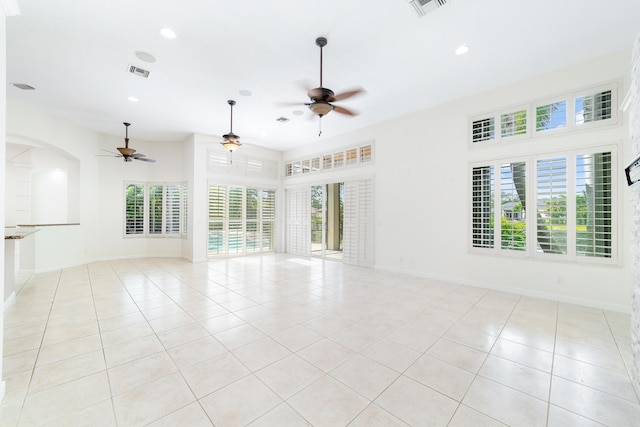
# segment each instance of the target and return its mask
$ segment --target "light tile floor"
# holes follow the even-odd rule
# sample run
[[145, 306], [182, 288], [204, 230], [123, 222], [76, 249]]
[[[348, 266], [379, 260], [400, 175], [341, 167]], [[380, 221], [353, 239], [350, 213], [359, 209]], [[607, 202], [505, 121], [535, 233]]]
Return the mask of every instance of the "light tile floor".
[[95, 263], [34, 276], [21, 290], [14, 304], [5, 312], [3, 373], [7, 393], [0, 409], [1, 426], [307, 426], [617, 426], [639, 426], [640, 408], [626, 368], [631, 365], [629, 315], [344, 265], [338, 262], [271, 254], [193, 264], [179, 259], [142, 259]]

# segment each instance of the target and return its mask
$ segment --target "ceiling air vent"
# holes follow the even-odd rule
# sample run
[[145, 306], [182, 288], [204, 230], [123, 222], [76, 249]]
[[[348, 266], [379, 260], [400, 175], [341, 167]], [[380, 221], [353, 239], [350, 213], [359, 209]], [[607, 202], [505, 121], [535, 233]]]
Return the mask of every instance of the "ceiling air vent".
[[128, 71], [133, 74], [139, 76], [146, 78], [148, 78], [150, 73], [150, 71], [143, 69], [133, 65], [129, 65]]
[[409, 2], [413, 7], [416, 12], [420, 17], [425, 15], [430, 12], [438, 8], [446, 5], [452, 1], [450, 0], [410, 0]]

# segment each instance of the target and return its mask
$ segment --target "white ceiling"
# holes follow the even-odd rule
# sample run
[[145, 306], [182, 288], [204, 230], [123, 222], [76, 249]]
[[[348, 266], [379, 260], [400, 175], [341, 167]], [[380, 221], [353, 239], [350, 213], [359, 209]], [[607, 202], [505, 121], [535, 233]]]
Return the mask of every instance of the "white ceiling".
[[[7, 18], [7, 98], [42, 108], [95, 131], [123, 136], [123, 121], [131, 122], [130, 138], [151, 141], [182, 141], [193, 133], [221, 135], [230, 131], [228, 98], [236, 100], [233, 129], [245, 143], [285, 150], [370, 125], [474, 93], [631, 47], [640, 27], [640, 0], [449, 0], [449, 4], [419, 18], [407, 0], [134, 0], [18, 0], [21, 15]], [[332, 112], [322, 120], [323, 136], [318, 139], [318, 122], [303, 104], [308, 101], [305, 88], [319, 85], [319, 48], [314, 44], [317, 36], [329, 39], [324, 51], [324, 85], [337, 93], [360, 86], [368, 93], [337, 104], [361, 112], [356, 118]], [[152, 71], [148, 80], [127, 73], [130, 64]], [[149, 64], [136, 58], [135, 51], [149, 52], [158, 60]], [[158, 30], [170, 26], [177, 34], [177, 39], [165, 39]], [[462, 42], [472, 46], [466, 56], [455, 56], [454, 51]], [[24, 92], [10, 84], [27, 83], [37, 90]], [[277, 102], [300, 102], [300, 106], [281, 106]], [[291, 119], [286, 124], [275, 121], [280, 116]], [[139, 98], [139, 103], [128, 102], [129, 95]], [[303, 116], [293, 115], [294, 110], [304, 110]], [[239, 95], [245, 89], [253, 95]]]

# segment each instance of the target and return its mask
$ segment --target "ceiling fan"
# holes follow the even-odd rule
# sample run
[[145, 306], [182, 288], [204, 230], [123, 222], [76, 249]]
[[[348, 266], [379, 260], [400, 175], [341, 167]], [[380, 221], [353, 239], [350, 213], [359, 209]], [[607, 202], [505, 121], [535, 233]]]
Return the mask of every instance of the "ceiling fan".
[[[309, 90], [307, 94], [311, 102], [305, 103], [313, 113], [317, 115], [320, 119], [332, 111], [350, 116], [356, 116], [358, 113], [352, 110], [333, 104], [335, 101], [342, 101], [349, 98], [364, 92], [363, 89], [358, 88], [345, 92], [336, 95], [331, 89], [323, 87], [323, 49], [327, 44], [327, 39], [324, 37], [318, 37], [315, 42], [320, 48], [320, 86]], [[320, 133], [321, 136], [321, 128]]]
[[116, 157], [122, 157], [125, 162], [130, 162], [133, 160], [138, 160], [152, 163], [156, 160], [148, 158], [142, 153], [137, 153], [135, 149], [129, 148], [128, 128], [130, 125], [130, 123], [124, 122], [125, 128], [125, 147], [117, 147], [119, 154], [113, 153]]

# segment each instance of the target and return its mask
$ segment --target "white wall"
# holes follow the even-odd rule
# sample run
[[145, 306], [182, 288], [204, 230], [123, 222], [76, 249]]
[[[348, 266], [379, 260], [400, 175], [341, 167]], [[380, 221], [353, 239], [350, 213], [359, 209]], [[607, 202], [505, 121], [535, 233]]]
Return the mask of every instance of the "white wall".
[[[622, 78], [620, 101], [629, 85], [629, 52], [625, 51], [573, 67], [469, 97], [393, 120], [350, 134], [313, 143], [304, 149], [286, 153], [284, 158], [291, 159], [318, 152], [318, 146], [347, 146], [375, 138], [374, 235], [376, 268], [390, 270], [466, 284], [475, 285], [625, 311], [629, 310], [631, 293], [629, 259], [629, 218], [624, 209], [629, 197], [624, 184], [622, 167], [628, 160], [628, 133], [623, 116], [619, 126], [570, 138], [569, 144], [598, 143], [614, 143], [620, 146], [618, 167], [619, 209], [622, 213], [620, 224], [620, 265], [612, 267], [477, 255], [469, 252], [470, 196], [469, 163], [484, 158], [529, 154], [525, 143], [485, 150], [469, 150], [469, 120], [471, 116], [603, 83]], [[552, 146], [554, 140], [543, 142]]]

